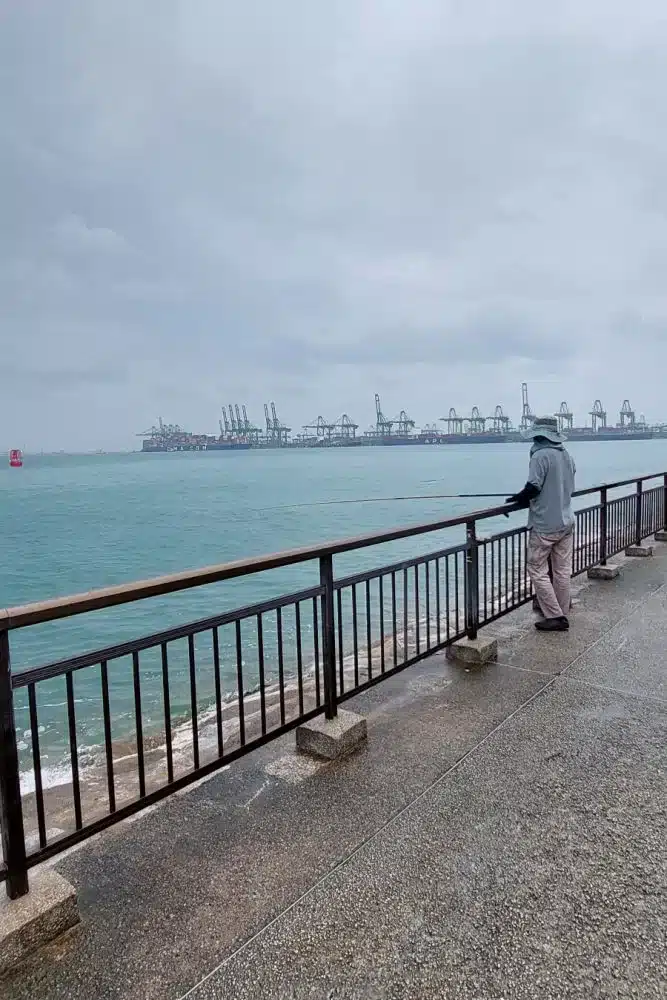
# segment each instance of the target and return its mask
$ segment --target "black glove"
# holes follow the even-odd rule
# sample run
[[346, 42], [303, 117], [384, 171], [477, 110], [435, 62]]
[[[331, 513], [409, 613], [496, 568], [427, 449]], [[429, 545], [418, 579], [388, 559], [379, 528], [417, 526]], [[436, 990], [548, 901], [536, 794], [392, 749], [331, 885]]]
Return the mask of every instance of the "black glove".
[[527, 507], [532, 499], [533, 499], [539, 495], [540, 491], [533, 483], [526, 483], [526, 484], [521, 491], [507, 498], [505, 503], [518, 504], [523, 507]]

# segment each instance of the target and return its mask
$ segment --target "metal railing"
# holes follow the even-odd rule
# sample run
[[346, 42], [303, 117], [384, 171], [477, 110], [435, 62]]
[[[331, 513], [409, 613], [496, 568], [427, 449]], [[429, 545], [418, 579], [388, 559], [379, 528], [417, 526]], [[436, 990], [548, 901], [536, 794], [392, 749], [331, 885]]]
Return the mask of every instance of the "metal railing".
[[[27, 893], [29, 868], [216, 770], [321, 713], [332, 719], [341, 703], [465, 636], [475, 638], [479, 629], [525, 604], [533, 596], [527, 569], [528, 531], [524, 525], [480, 538], [478, 525], [519, 509], [505, 505], [446, 519], [231, 563], [0, 611], [0, 818], [4, 859], [0, 873], [11, 899]], [[319, 579], [309, 588], [119, 644], [17, 672], [11, 670], [10, 636], [13, 631], [65, 618], [313, 560], [319, 563]], [[598, 495], [598, 503], [576, 510], [573, 574], [579, 574], [667, 525], [667, 473], [577, 491], [576, 498]], [[334, 556], [457, 527], [466, 529], [460, 543], [336, 580]], [[67, 782], [55, 789], [44, 786], [40, 718], [40, 690], [64, 682], [63, 744], [69, 761]], [[79, 743], [76, 686], [93, 672], [102, 726], [102, 760], [84, 766]], [[124, 670], [132, 694], [131, 731], [119, 733], [110, 693], [111, 681]], [[33, 788], [21, 791], [21, 747], [15, 717], [25, 712]], [[171, 690], [175, 680], [185, 687], [187, 708], [174, 710]], [[203, 674], [213, 685], [209, 703], [202, 705], [199, 686]], [[149, 685], [154, 700], [146, 712], [146, 695]], [[54, 813], [58, 821], [54, 830], [47, 821]], [[609, 497], [630, 485], [633, 492]], [[646, 489], [646, 485], [660, 477], [660, 484]], [[161, 724], [155, 722], [158, 698]]]

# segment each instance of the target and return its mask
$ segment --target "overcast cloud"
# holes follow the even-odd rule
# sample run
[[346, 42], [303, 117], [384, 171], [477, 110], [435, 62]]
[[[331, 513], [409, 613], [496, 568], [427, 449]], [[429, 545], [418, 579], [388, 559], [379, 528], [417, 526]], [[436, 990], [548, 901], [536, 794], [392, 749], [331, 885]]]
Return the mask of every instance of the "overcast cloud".
[[371, 423], [375, 390], [388, 417], [405, 407], [421, 426], [455, 408], [491, 412], [497, 402], [518, 417], [521, 380], [529, 381], [534, 409], [550, 410], [566, 399], [581, 419], [598, 395], [615, 416], [625, 396], [651, 420], [667, 419], [667, 8], [664, 1], [586, 0], [550, 4], [527, 0], [108, 0], [0, 0], [0, 343], [1, 349], [0, 444], [36, 449], [136, 448], [135, 434], [162, 417], [196, 430], [215, 430], [221, 403], [242, 402], [259, 422], [264, 401], [275, 400], [281, 417], [296, 428], [321, 413], [330, 420], [347, 411], [364, 427]]

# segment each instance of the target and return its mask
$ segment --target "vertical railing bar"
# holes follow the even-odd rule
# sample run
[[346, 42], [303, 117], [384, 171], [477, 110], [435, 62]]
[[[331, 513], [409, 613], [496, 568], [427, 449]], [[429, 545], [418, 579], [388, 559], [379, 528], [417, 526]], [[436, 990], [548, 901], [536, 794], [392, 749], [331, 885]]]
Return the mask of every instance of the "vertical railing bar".
[[337, 615], [338, 637], [338, 650], [339, 676], [339, 689], [341, 696], [345, 689], [344, 666], [344, 645], [343, 614], [342, 589], [339, 588], [337, 592]]
[[167, 642], [162, 642], [161, 647], [162, 673], [163, 689], [163, 701], [165, 721], [165, 738], [167, 762], [168, 783], [172, 783], [174, 779], [172, 737], [169, 674], [168, 655]]
[[488, 608], [487, 585], [487, 543], [485, 539], [482, 544], [483, 562], [483, 590], [484, 594], [483, 599], [484, 621], [488, 620]]
[[407, 662], [408, 658], [408, 571], [406, 567], [403, 571], [403, 620], [404, 642], [404, 656], [403, 663]]
[[597, 517], [598, 511], [596, 507], [589, 511], [589, 530], [587, 550], [588, 554], [587, 562], [583, 569], [587, 569], [597, 561], [596, 557], [597, 541], [598, 537], [597, 528]]
[[261, 731], [262, 736], [266, 734], [267, 730], [266, 709], [266, 696], [265, 673], [263, 622], [263, 616], [261, 612], [256, 615], [256, 620], [258, 651], [258, 676], [260, 700], [260, 709]]
[[330, 720], [337, 716], [336, 666], [334, 603], [333, 557], [330, 553], [320, 557], [320, 583], [323, 589], [322, 600], [323, 656], [323, 675], [325, 714], [326, 718]]
[[466, 523], [466, 552], [465, 556], [466, 604], [466, 633], [469, 640], [476, 640], [478, 632], [479, 603], [478, 554], [476, 531], [476, 522], [472, 520]]
[[491, 563], [490, 567], [491, 585], [491, 612], [492, 618], [495, 614], [495, 595], [496, 591], [495, 578], [495, 543], [492, 538], [490, 543], [491, 549]]
[[5, 629], [0, 634], [0, 824], [4, 861], [7, 869], [6, 890], [8, 896], [12, 901], [28, 893], [28, 881], [18, 753], [12, 690], [9, 636]]
[[589, 514], [590, 530], [588, 546], [588, 564], [583, 568], [588, 569], [597, 562], [597, 548], [599, 539], [598, 528], [598, 516], [599, 512], [597, 508], [592, 508]]
[[28, 684], [29, 711], [35, 788], [35, 799], [37, 815], [39, 840], [40, 848], [44, 848], [47, 844], [41, 764], [41, 760], [35, 684]]
[[139, 787], [139, 793], [140, 799], [144, 797], [146, 792], [145, 785], [144, 752], [143, 730], [141, 700], [141, 692], [139, 662], [139, 654], [136, 650], [132, 655], [132, 663], [135, 710], [135, 722], [137, 745], [137, 760]]
[[635, 541], [637, 546], [641, 545], [642, 537], [642, 517], [643, 495], [643, 485], [641, 480], [638, 480], [636, 490], [636, 501], [635, 524]]
[[195, 771], [199, 769], [200, 764], [199, 753], [197, 697], [196, 678], [196, 663], [195, 656], [194, 635], [188, 635], [188, 650], [190, 689], [191, 707], [191, 717], [193, 748], [193, 763]]
[[415, 607], [415, 655], [420, 655], [420, 603], [419, 598], [420, 594], [419, 581], [419, 564], [415, 564], [414, 569], [415, 584], [414, 585]]
[[321, 704], [320, 664], [319, 641], [319, 622], [318, 601], [315, 596], [312, 600], [313, 616], [313, 644], [315, 671], [316, 706], [319, 708]]
[[220, 662], [219, 639], [218, 628], [212, 628], [212, 635], [214, 666], [215, 699], [216, 707], [217, 738], [218, 742], [218, 754], [221, 758], [224, 753], [222, 691]]
[[458, 551], [454, 553], [455, 571], [454, 579], [455, 589], [455, 634], [458, 635], [460, 627], [460, 616], [459, 593], [459, 571], [458, 569], [459, 555]]
[[241, 748], [245, 745], [245, 716], [244, 693], [243, 667], [242, 648], [242, 639], [241, 622], [237, 619], [235, 625], [237, 681], [238, 701], [239, 731], [239, 739]]
[[384, 577], [380, 573], [379, 580], [379, 617], [380, 639], [380, 670], [383, 675], [385, 672], [385, 646], [384, 623]]
[[430, 580], [429, 561], [426, 559], [425, 566], [425, 603], [426, 625], [426, 647], [427, 651], [431, 649], [431, 632], [430, 609]]
[[392, 570], [391, 577], [392, 605], [392, 624], [393, 646], [393, 665], [395, 668], [398, 664], [397, 649], [397, 610], [396, 587], [396, 572]]
[[435, 564], [436, 598], [437, 640], [438, 647], [441, 645], [441, 609], [440, 586], [440, 559], [436, 557]]
[[278, 661], [279, 685], [279, 702], [281, 726], [285, 725], [286, 717], [284, 674], [283, 633], [282, 624], [282, 610], [279, 606], [276, 610], [277, 641]]
[[354, 681], [355, 687], [359, 687], [359, 668], [358, 645], [358, 625], [356, 584], [353, 584], [351, 589], [352, 609], [353, 637], [354, 674]]
[[104, 733], [109, 811], [114, 814], [116, 808], [115, 799], [115, 790], [112, 733], [109, 694], [107, 661], [103, 660], [100, 665], [101, 671], [101, 684], [103, 711]]
[[445, 595], [446, 617], [446, 641], [449, 642], [451, 631], [450, 595], [450, 555], [445, 555]]
[[303, 669], [301, 623], [300, 603], [298, 601], [295, 605], [296, 650], [297, 660], [297, 677], [299, 705], [299, 713], [301, 717], [304, 713]]
[[367, 666], [368, 680], [372, 679], [372, 640], [371, 617], [371, 593], [370, 580], [366, 580], [365, 589], [366, 613], [366, 632], [367, 654]]
[[66, 689], [68, 722], [71, 768], [72, 778], [72, 791], [74, 804], [75, 824], [77, 831], [82, 829], [82, 817], [79, 770], [76, 722], [72, 670], [66, 673]]

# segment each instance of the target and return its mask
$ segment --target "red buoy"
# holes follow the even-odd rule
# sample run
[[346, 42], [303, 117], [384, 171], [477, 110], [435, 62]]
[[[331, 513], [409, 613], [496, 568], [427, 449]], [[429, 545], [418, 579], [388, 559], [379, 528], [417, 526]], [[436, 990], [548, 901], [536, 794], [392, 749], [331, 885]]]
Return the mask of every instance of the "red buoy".
[[10, 467], [14, 468], [18, 468], [22, 467], [23, 463], [23, 458], [21, 450], [17, 449], [12, 449], [9, 453], [9, 461]]

